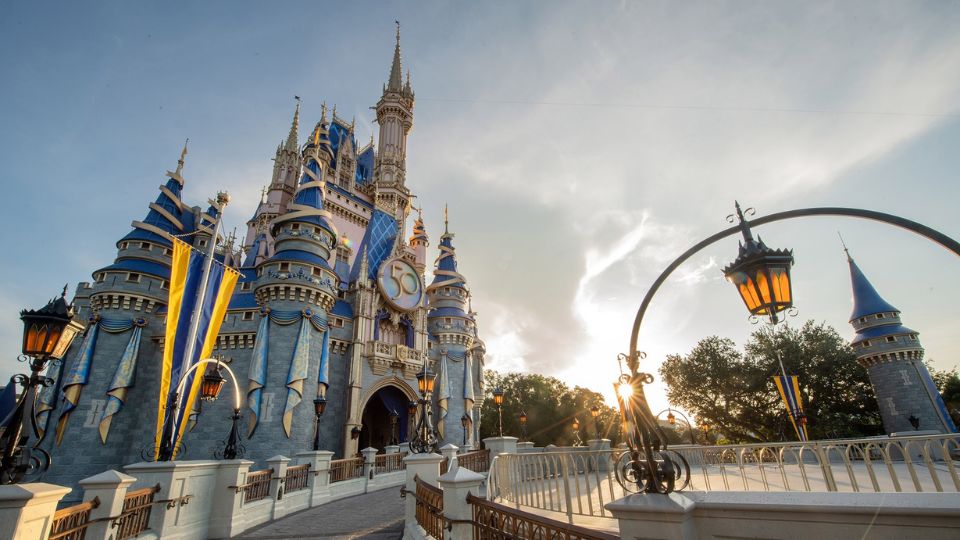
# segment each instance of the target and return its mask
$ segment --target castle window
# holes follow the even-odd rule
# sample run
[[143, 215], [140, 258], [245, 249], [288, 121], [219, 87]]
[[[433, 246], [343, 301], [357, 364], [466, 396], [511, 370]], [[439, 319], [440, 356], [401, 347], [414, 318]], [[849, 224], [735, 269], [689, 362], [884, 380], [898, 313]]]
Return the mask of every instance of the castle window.
[[139, 273], [127, 273], [126, 280], [128, 282], [134, 282], [139, 283], [140, 281], [140, 277], [141, 277]]
[[887, 342], [896, 342], [896, 338], [893, 336], [887, 336], [886, 339]]
[[870, 346], [870, 342], [869, 340], [865, 340], [861, 342], [861, 346], [865, 348]]
[[200, 239], [198, 244], [200, 248], [206, 247], [207, 242], [208, 241], [204, 239]]
[[118, 246], [119, 249], [126, 249], [127, 245], [127, 243], [125, 242], [120, 242]]
[[911, 340], [917, 340], [917, 335], [915, 334], [911, 334], [910, 337]]
[[863, 323], [867, 321], [866, 317], [861, 317], [859, 320], [860, 323]]
[[169, 282], [165, 280], [164, 280], [162, 281], [161, 282], [161, 289], [168, 289], [169, 287]]
[[244, 311], [242, 315], [242, 320], [247, 321], [249, 321], [253, 319], [253, 311]]
[[447, 316], [444, 320], [445, 324], [452, 324], [452, 319], [448, 317]]
[[321, 275], [320, 269], [316, 267], [312, 267], [312, 274], [313, 276], [317, 276]]
[[164, 249], [164, 255], [168, 256], [172, 256], [173, 252], [173, 250], [169, 248], [165, 248], [167, 249]]
[[151, 244], [148, 242], [141, 242], [140, 244], [140, 248], [149, 251], [151, 248]]
[[286, 272], [290, 270], [290, 264], [285, 262], [283, 262], [279, 264], [279, 271], [284, 272]]
[[97, 283], [101, 283], [105, 281], [106, 273], [100, 273], [95, 276], [95, 279]]
[[300, 226], [300, 224], [298, 223], [293, 223], [291, 226], [291, 230], [299, 230]]
[[884, 314], [883, 313], [879, 313], [875, 315], [876, 319], [880, 319], [884, 318]]
[[246, 291], [250, 290], [251, 286], [251, 282], [245, 282], [240, 284], [240, 287], [241, 291]]

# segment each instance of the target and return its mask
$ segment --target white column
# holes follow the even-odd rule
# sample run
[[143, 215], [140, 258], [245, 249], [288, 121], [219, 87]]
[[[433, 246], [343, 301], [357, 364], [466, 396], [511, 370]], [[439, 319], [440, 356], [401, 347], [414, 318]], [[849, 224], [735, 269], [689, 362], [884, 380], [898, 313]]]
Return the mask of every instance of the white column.
[[[99, 502], [99, 506], [91, 510], [89, 517], [91, 521], [109, 517], [115, 517], [121, 515], [123, 507], [124, 498], [130, 485], [134, 483], [137, 479], [114, 470], [109, 470], [99, 474], [79, 481], [79, 485], [84, 489], [83, 501], [87, 502], [96, 498]], [[100, 521], [90, 525], [87, 529], [85, 538], [89, 540], [108, 540], [112, 538], [114, 532], [109, 521]]]
[[360, 451], [363, 456], [363, 470], [365, 482], [369, 482], [373, 477], [374, 473], [375, 458], [378, 452], [376, 448], [368, 447]]
[[203, 538], [207, 537], [212, 500], [204, 495], [211, 492], [216, 482], [220, 462], [211, 460], [144, 462], [124, 466], [124, 471], [137, 479], [133, 488], [138, 489], [160, 484], [160, 491], [154, 495], [154, 500], [181, 499], [190, 494], [189, 504], [177, 504], [169, 508], [163, 504], [153, 505], [148, 528], [159, 537], [182, 538], [180, 537]]
[[270, 487], [270, 493], [274, 503], [273, 508], [272, 519], [278, 519], [286, 514], [286, 506], [283, 499], [283, 490], [284, 492], [283, 480], [286, 475], [286, 471], [290, 458], [280, 455], [276, 455], [266, 460], [268, 467], [274, 470]]
[[526, 441], [522, 442], [517, 442], [517, 451], [520, 453], [527, 453], [532, 451], [534, 447], [534, 443], [530, 441]]
[[610, 449], [610, 439], [592, 439], [588, 441], [588, 447], [591, 451], [608, 450]]
[[440, 448], [441, 455], [447, 460], [448, 464], [447, 470], [449, 471], [458, 467], [457, 460], [458, 447], [450, 443], [448, 443]]
[[674, 492], [667, 495], [655, 494], [633, 494], [608, 504], [604, 507], [618, 520], [621, 538], [643, 538], [653, 540], [694, 540], [698, 537], [693, 512], [696, 502], [681, 494]]
[[236, 487], [244, 483], [245, 476], [254, 462], [249, 460], [236, 459], [221, 461], [218, 468], [211, 508], [210, 521], [208, 535], [213, 538], [228, 538], [238, 534], [246, 529], [242, 512], [243, 492], [237, 492]]
[[310, 464], [310, 474], [308, 478], [308, 487], [311, 491], [310, 504], [311, 507], [323, 504], [329, 497], [329, 477], [330, 463], [334, 453], [329, 451], [308, 451], [296, 454], [298, 464], [302, 464], [306, 463]]
[[399, 449], [398, 451], [402, 453], [408, 454], [410, 453], [409, 442], [404, 442], [399, 445]]
[[[406, 456], [403, 460], [406, 466], [406, 479], [405, 490], [414, 493], [416, 489], [415, 477], [419, 477], [423, 481], [437, 486], [439, 475], [439, 466], [444, 457], [430, 452], [429, 454], [413, 454]], [[416, 509], [416, 499], [411, 495], [406, 495], [405, 500], [405, 528], [417, 528], [415, 513]], [[417, 538], [423, 535], [412, 535]], [[409, 537], [405, 532], [404, 538]]]
[[471, 506], [466, 499], [469, 492], [479, 496], [481, 483], [485, 480], [483, 476], [465, 468], [458, 467], [451, 470], [439, 478], [439, 483], [443, 491], [443, 514], [447, 519], [455, 521], [464, 520], [468, 523], [450, 523], [450, 530], [444, 530], [444, 540], [457, 540], [473, 537], [472, 512]]
[[399, 453], [400, 451], [400, 446], [398, 445], [387, 445], [384, 450], [386, 454], [392, 454]]
[[483, 442], [486, 448], [490, 450], [491, 458], [501, 453], [516, 453], [518, 440], [517, 437], [505, 436], [503, 437], [491, 437], [483, 439]]
[[43, 483], [30, 483], [0, 486], [0, 538], [15, 540], [46, 540], [49, 536], [56, 507], [61, 498], [72, 490], [66, 487]]

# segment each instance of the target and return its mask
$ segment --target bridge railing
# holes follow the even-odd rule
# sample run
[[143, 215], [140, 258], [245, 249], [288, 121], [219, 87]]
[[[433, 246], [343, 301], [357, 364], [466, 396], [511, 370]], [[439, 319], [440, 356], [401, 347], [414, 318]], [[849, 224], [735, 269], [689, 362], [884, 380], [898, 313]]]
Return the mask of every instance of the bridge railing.
[[[685, 489], [699, 491], [911, 492], [960, 492], [960, 434], [890, 437], [738, 445], [703, 446], [683, 445], [670, 447], [671, 451], [683, 456], [690, 467], [690, 485]], [[573, 448], [550, 452], [498, 455], [491, 466], [487, 497], [525, 506], [575, 515], [609, 516], [603, 505], [628, 494], [616, 480], [615, 468], [624, 466], [628, 459], [623, 450], [580, 451]]]

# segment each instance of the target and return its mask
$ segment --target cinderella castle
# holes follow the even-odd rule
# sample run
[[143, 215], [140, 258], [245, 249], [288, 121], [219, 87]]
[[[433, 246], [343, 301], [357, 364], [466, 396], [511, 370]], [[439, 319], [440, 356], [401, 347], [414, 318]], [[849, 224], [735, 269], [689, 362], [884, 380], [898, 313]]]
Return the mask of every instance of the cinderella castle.
[[[407, 137], [412, 127], [415, 98], [409, 75], [402, 77], [399, 27], [388, 83], [375, 107], [379, 139], [361, 147], [355, 139], [354, 125], [323, 108], [320, 118], [301, 145], [299, 98], [288, 135], [276, 149], [272, 178], [247, 226], [245, 238], [218, 238], [218, 259], [241, 272], [214, 350], [239, 378], [244, 457], [255, 460], [312, 449], [317, 429], [320, 448], [348, 458], [366, 447], [380, 448], [408, 440], [415, 424], [407, 405], [418, 398], [416, 375], [425, 365], [437, 374], [432, 417], [444, 441], [474, 443], [479, 429], [485, 345], [479, 338], [466, 280], [458, 271], [454, 237], [445, 221], [430, 285], [426, 283], [429, 237], [421, 216], [416, 215], [410, 238], [405, 238], [414, 196], [406, 179]], [[152, 448], [155, 437], [173, 235], [204, 251], [209, 248], [219, 210], [214, 202], [205, 211], [182, 200], [186, 148], [144, 216], [118, 242], [115, 262], [93, 272], [94, 283], [79, 283], [74, 302], [87, 326], [61, 364], [50, 369], [57, 383], [40, 398], [40, 427], [47, 432], [43, 445], [54, 458], [45, 480], [68, 485], [104, 470], [139, 461]], [[228, 381], [217, 401], [198, 402], [183, 442], [182, 459], [209, 459], [228, 435], [234, 400], [232, 384]], [[318, 421], [312, 400], [324, 391], [328, 406]]]

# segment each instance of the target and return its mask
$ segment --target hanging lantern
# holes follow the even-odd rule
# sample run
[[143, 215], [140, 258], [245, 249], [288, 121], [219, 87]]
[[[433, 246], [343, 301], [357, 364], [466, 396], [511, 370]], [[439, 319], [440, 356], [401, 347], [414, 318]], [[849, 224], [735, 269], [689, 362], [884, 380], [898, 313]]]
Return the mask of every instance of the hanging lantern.
[[201, 382], [200, 395], [200, 399], [206, 401], [213, 401], [217, 399], [225, 381], [219, 370], [219, 364], [214, 367], [210, 367], [206, 370]]
[[433, 392], [436, 376], [436, 374], [429, 370], [425, 364], [422, 369], [416, 376], [418, 383], [418, 387], [421, 395], [431, 394]]
[[519, 421], [521, 425], [526, 425], [527, 421], [527, 415], [523, 410], [519, 415]]
[[774, 250], [766, 246], [761, 239], [754, 239], [748, 223], [738, 203], [736, 203], [736, 213], [743, 238], [737, 259], [722, 270], [725, 276], [736, 288], [751, 315], [768, 317], [774, 325], [778, 320], [778, 313], [793, 307], [790, 271], [794, 261], [792, 251], [784, 249]]
[[498, 387], [493, 390], [493, 396], [494, 402], [498, 407], [502, 405], [504, 396], [503, 390]]
[[407, 412], [409, 417], [415, 417], [417, 413], [418, 405], [416, 402], [412, 401], [408, 403], [408, 405]]
[[351, 430], [351, 439], [355, 440], [359, 438], [361, 432], [361, 428], [358, 426], [354, 426]]
[[578, 419], [574, 418], [572, 425], [572, 429], [575, 431], [579, 431], [580, 429], [580, 423]]
[[461, 417], [461, 424], [463, 428], [467, 428], [469, 426], [470, 422], [470, 417], [465, 414]]
[[317, 396], [313, 401], [315, 409], [315, 414], [318, 419], [324, 414], [327, 403], [326, 398]]
[[670, 411], [667, 416], [667, 420], [668, 422], [671, 426], [676, 424], [676, 416]]
[[594, 405], [596, 406], [591, 407], [590, 411], [593, 418], [597, 418], [599, 415], [600, 410], [598, 406]]
[[65, 286], [61, 297], [53, 299], [45, 306], [38, 310], [21, 310], [20, 317], [24, 324], [22, 351], [24, 355], [40, 359], [58, 359], [63, 357], [75, 337], [84, 328], [81, 324], [73, 320], [74, 311], [72, 305], [68, 305], [65, 298], [66, 292]]

